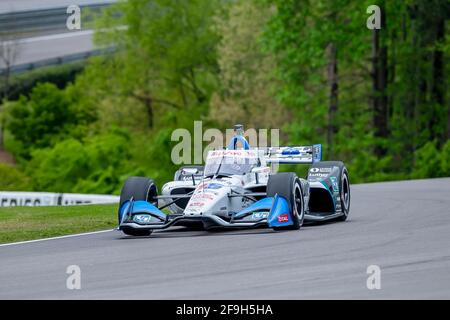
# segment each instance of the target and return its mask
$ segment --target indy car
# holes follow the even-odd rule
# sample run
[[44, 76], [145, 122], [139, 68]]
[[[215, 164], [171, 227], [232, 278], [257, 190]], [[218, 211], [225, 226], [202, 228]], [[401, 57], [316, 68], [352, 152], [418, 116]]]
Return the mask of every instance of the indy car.
[[[173, 180], [163, 185], [160, 195], [153, 180], [145, 177], [131, 177], [126, 180], [121, 192], [118, 213], [119, 230], [128, 235], [137, 236], [148, 236], [155, 230], [165, 229], [174, 226], [181, 226], [197, 229], [209, 230], [219, 228], [246, 228], [267, 227], [276, 230], [299, 230], [305, 221], [317, 222], [329, 220], [346, 221], [350, 208], [350, 187], [348, 171], [342, 161], [322, 161], [322, 148], [320, 144], [288, 147], [251, 148], [248, 142], [243, 135], [243, 127], [239, 125], [234, 128], [234, 135], [226, 149], [209, 151], [204, 166], [185, 166], [176, 171]], [[275, 172], [279, 164], [310, 164], [306, 179], [298, 177], [294, 172]]]

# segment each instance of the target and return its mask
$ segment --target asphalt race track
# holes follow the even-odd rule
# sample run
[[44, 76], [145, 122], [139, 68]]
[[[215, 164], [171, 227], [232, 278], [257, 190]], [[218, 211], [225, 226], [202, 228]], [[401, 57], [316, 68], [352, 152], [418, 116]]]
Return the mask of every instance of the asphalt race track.
[[[184, 231], [160, 231], [147, 238], [126, 237], [117, 231], [0, 247], [0, 299], [243, 299], [450, 299], [450, 178], [439, 179], [352, 185], [352, 204], [349, 221], [342, 223], [331, 223], [304, 227], [299, 231], [276, 232], [266, 229], [220, 232]], [[81, 290], [66, 289], [66, 267], [77, 264], [81, 269]], [[378, 265], [381, 269], [381, 289], [368, 290], [366, 286], [368, 265]]]

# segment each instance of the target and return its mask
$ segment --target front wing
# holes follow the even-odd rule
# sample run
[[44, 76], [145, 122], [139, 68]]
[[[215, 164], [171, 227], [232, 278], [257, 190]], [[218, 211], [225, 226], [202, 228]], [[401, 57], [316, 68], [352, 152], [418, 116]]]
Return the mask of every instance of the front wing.
[[229, 212], [226, 214], [221, 213], [219, 214], [211, 213], [191, 215], [168, 215], [152, 204], [146, 201], [134, 201], [131, 199], [123, 204], [119, 211], [119, 230], [129, 229], [152, 230], [164, 229], [178, 225], [185, 225], [189, 223], [202, 223], [206, 229], [214, 227], [231, 228], [254, 228], [264, 226], [271, 228], [276, 227], [286, 227], [293, 224], [292, 217], [288, 203], [286, 199], [277, 195], [274, 197], [267, 197], [255, 202], [248, 207], [238, 212]]

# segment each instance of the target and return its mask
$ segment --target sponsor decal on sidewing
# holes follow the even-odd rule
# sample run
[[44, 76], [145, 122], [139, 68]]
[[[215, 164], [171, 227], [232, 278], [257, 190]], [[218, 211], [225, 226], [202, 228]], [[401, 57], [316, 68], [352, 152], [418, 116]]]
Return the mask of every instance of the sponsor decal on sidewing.
[[310, 173], [309, 176], [312, 177], [319, 177], [323, 178], [328, 176], [330, 174], [324, 173]]
[[312, 173], [331, 173], [333, 168], [329, 167], [313, 167], [315, 168], [311, 168], [309, 172]]
[[289, 218], [288, 214], [280, 214], [282, 215], [278, 215], [278, 222], [288, 222]]
[[138, 214], [133, 217], [133, 220], [139, 223], [149, 223], [152, 219], [151, 215], [145, 214]]
[[336, 177], [330, 177], [330, 179], [332, 183], [332, 187], [334, 192], [339, 192], [339, 188], [338, 184], [337, 179]]
[[252, 219], [254, 220], [258, 220], [262, 219], [267, 218], [268, 214], [269, 213], [263, 212], [254, 212], [252, 215]]

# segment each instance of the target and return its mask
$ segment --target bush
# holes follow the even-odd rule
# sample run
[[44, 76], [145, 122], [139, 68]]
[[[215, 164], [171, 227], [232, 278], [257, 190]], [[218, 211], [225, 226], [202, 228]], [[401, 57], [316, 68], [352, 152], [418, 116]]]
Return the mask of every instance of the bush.
[[[70, 83], [74, 81], [76, 76], [84, 69], [85, 61], [81, 61], [64, 65], [52, 66], [41, 68], [16, 75], [11, 76], [8, 92], [8, 100], [18, 100], [22, 95], [29, 96], [35, 86], [39, 83], [46, 83], [46, 82], [55, 84], [59, 89], [65, 88]], [[0, 93], [4, 90], [3, 84], [0, 83]]]
[[122, 181], [121, 176], [133, 167], [129, 164], [130, 155], [128, 149], [129, 137], [125, 132], [115, 131], [81, 140], [69, 139], [59, 142], [52, 148], [40, 149], [33, 151], [32, 158], [27, 167], [27, 171], [33, 179], [34, 189], [42, 191], [91, 193], [111, 193], [117, 190]]
[[36, 85], [29, 98], [22, 96], [18, 101], [7, 104], [6, 128], [12, 135], [15, 142], [21, 146], [21, 150], [13, 150], [19, 153], [15, 155], [19, 157], [29, 158], [32, 149], [39, 148], [46, 148], [54, 145], [56, 142], [61, 141], [70, 136], [75, 137], [83, 136], [83, 130], [79, 128], [95, 120], [95, 116], [76, 103], [77, 92], [71, 89], [63, 90], [58, 89], [54, 84], [46, 83]]
[[30, 183], [29, 178], [15, 167], [10, 165], [0, 163], [0, 191], [30, 191]]
[[441, 153], [441, 158], [440, 156], [441, 163], [440, 161], [441, 172], [442, 176], [449, 177], [450, 175], [450, 139], [443, 147]]
[[426, 144], [415, 152], [415, 164], [411, 176], [413, 178], [426, 178], [443, 177], [450, 176], [450, 139], [442, 148], [440, 151], [437, 147], [437, 143], [434, 141], [427, 142]]

